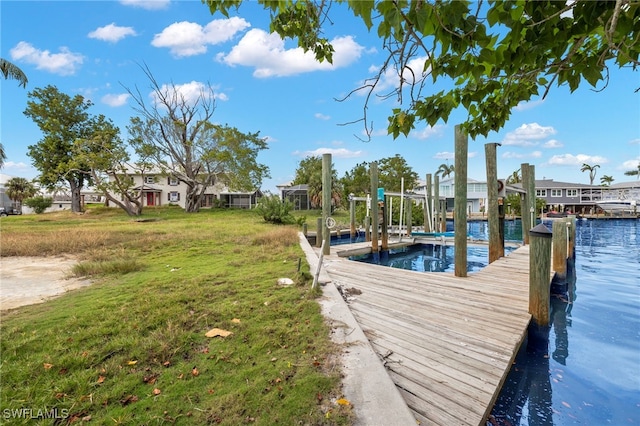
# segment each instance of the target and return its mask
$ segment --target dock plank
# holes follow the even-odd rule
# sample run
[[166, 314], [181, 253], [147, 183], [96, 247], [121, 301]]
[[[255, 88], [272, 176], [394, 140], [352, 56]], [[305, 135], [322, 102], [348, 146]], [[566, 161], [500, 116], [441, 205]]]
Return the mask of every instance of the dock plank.
[[418, 421], [436, 425], [482, 425], [490, 412], [525, 334], [530, 318], [528, 311], [529, 265], [529, 246], [522, 246], [479, 271], [470, 273], [467, 277], [456, 277], [451, 273], [418, 272], [351, 261], [334, 253], [325, 257], [324, 268], [335, 285], [342, 290], [354, 316], [383, 362], [394, 382]]

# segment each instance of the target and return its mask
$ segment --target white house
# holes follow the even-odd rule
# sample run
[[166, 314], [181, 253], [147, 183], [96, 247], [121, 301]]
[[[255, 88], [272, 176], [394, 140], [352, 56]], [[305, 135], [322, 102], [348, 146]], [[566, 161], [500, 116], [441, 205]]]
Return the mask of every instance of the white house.
[[[143, 206], [178, 205], [184, 209], [188, 186], [170, 174], [156, 170], [143, 173], [130, 169], [127, 173], [134, 179], [134, 190], [142, 190]], [[222, 182], [218, 181], [207, 187], [201, 201], [201, 208], [210, 208], [215, 206], [241, 208], [254, 208], [262, 195], [259, 189], [252, 192], [237, 192], [231, 191]], [[116, 194], [112, 194], [116, 198], [120, 196]]]

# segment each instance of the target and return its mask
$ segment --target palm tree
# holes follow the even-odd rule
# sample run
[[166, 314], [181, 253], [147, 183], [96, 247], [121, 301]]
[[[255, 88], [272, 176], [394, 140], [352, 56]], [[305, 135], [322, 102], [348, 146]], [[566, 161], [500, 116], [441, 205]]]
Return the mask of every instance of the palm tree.
[[506, 180], [506, 183], [509, 184], [513, 184], [522, 182], [522, 178], [520, 173], [520, 169], [516, 169]]
[[28, 82], [28, 78], [20, 68], [8, 61], [0, 57], [0, 69], [5, 79], [13, 79], [18, 80], [19, 86], [26, 87]]
[[2, 143], [0, 143], [0, 170], [4, 165], [4, 163], [7, 158]]
[[444, 179], [454, 173], [455, 169], [455, 168], [454, 164], [450, 165], [444, 163], [442, 164], [441, 164], [436, 172], [436, 175], [440, 174]]
[[585, 163], [584, 162], [581, 168], [581, 172], [589, 171], [590, 183], [592, 186], [595, 179], [596, 173], [596, 169], [600, 167], [600, 165], [589, 165]]
[[610, 186], [614, 179], [613, 177], [608, 175], [605, 175], [600, 178], [600, 179], [602, 186]]
[[640, 181], [640, 162], [639, 162], [636, 170], [632, 170], [624, 172], [624, 175], [629, 176], [637, 176], [637, 180], [638, 178]]
[[6, 195], [14, 202], [19, 205], [20, 212], [22, 208], [22, 204], [25, 199], [30, 198], [37, 194], [38, 191], [34, 184], [26, 179], [21, 177], [15, 177], [7, 181], [6, 186]]

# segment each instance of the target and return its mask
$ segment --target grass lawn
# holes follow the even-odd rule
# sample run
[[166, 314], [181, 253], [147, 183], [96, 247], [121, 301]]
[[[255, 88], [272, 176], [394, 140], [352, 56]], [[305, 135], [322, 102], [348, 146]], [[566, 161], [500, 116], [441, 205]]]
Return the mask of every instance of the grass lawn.
[[[0, 256], [45, 256], [65, 253], [77, 256], [80, 262], [74, 269], [75, 275], [92, 277], [94, 284], [44, 303], [1, 313], [0, 330], [0, 415], [2, 424], [52, 424], [52, 420], [24, 418], [41, 414], [59, 414], [58, 424], [87, 422], [104, 425], [148, 425], [163, 424], [206, 425], [349, 425], [353, 417], [349, 407], [340, 399], [340, 371], [336, 363], [339, 350], [333, 345], [318, 304], [310, 290], [312, 276], [298, 243], [297, 228], [268, 225], [251, 210], [206, 210], [190, 215], [177, 208], [147, 208], [140, 220], [130, 219], [120, 210], [99, 207], [79, 216], [68, 212], [1, 218]], [[204, 334], [215, 328], [232, 333], [225, 337], [208, 337]], [[288, 288], [277, 285], [278, 278], [289, 277], [296, 283]]]

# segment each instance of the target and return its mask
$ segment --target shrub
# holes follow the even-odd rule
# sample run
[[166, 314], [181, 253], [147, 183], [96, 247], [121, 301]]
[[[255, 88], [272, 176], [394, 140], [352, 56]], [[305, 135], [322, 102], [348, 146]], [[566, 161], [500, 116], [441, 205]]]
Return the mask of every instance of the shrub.
[[297, 222], [290, 212], [293, 208], [293, 204], [287, 200], [282, 201], [277, 195], [268, 195], [261, 198], [255, 210], [266, 222], [277, 224], [292, 224]]
[[38, 196], [29, 198], [24, 201], [25, 205], [33, 209], [36, 214], [40, 214], [44, 212], [48, 208], [52, 206], [53, 200], [51, 197]]

